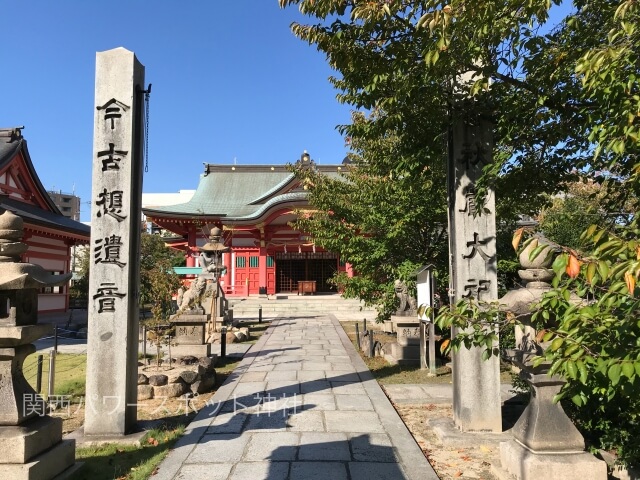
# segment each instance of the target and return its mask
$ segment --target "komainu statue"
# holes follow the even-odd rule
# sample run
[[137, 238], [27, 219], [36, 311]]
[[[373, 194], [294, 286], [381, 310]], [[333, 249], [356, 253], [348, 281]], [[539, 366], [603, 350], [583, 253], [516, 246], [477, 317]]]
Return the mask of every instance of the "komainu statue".
[[192, 282], [190, 288], [181, 295], [178, 293], [178, 302], [179, 312], [183, 312], [195, 310], [204, 310], [201, 303], [207, 284], [206, 279], [198, 277], [195, 281]]
[[408, 288], [404, 282], [398, 279], [394, 283], [394, 288], [396, 296], [399, 300], [400, 304], [396, 312], [396, 315], [401, 316], [413, 316], [417, 314], [417, 304], [416, 299], [409, 295]]

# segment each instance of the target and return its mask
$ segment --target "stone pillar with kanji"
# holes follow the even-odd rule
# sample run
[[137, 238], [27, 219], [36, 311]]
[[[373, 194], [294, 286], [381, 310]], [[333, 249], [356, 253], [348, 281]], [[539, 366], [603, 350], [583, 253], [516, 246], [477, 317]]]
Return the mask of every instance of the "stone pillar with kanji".
[[137, 418], [137, 354], [138, 350], [140, 234], [144, 120], [143, 111], [144, 87], [144, 69], [133, 53], [122, 47], [96, 54], [96, 68], [91, 223], [91, 262], [89, 287], [86, 401], [84, 432], [86, 436], [126, 435], [134, 429]]
[[[465, 102], [471, 109], [464, 111], [455, 111], [450, 136], [448, 173], [450, 265], [450, 300], [454, 304], [462, 300], [488, 302], [498, 300], [497, 279], [495, 201], [494, 192], [489, 189], [482, 204], [478, 204], [476, 196], [476, 184], [482, 172], [483, 167], [492, 161], [492, 132], [490, 123], [475, 112], [472, 104]], [[499, 361], [497, 355], [483, 360], [484, 348], [474, 347], [467, 349], [463, 346], [453, 354], [453, 409], [455, 425], [463, 431], [502, 432]], [[453, 328], [452, 337], [459, 333]], [[492, 325], [484, 325], [489, 330]]]

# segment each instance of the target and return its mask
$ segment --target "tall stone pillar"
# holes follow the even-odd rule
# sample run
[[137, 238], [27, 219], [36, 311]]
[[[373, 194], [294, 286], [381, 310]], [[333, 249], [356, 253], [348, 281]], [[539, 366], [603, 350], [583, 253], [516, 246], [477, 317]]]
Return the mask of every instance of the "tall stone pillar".
[[[454, 304], [462, 300], [475, 300], [486, 301], [497, 300], [497, 276], [495, 210], [495, 199], [493, 191], [488, 192], [484, 205], [477, 205], [475, 199], [475, 185], [482, 171], [482, 167], [491, 161], [492, 149], [492, 134], [490, 124], [478, 116], [459, 114], [461, 118], [454, 120], [450, 136], [448, 173], [450, 265], [450, 299]], [[483, 349], [476, 347], [469, 349], [462, 348], [453, 355], [453, 399], [454, 421], [457, 427], [463, 431], [485, 431], [502, 432], [499, 363], [498, 357], [494, 356], [487, 360], [482, 359]], [[458, 334], [454, 329], [452, 335]]]
[[133, 53], [121, 47], [96, 54], [96, 70], [91, 223], [91, 267], [89, 287], [88, 327], [87, 390], [84, 435], [123, 435], [131, 432], [136, 422], [138, 329], [139, 309], [138, 301], [140, 250], [142, 172], [144, 69]]

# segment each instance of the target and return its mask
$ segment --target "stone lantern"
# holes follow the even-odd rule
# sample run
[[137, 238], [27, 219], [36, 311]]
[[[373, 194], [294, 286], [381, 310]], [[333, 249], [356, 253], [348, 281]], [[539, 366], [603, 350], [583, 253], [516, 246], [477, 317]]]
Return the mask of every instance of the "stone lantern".
[[0, 458], [0, 471], [9, 479], [27, 479], [36, 478], [46, 480], [54, 477], [75, 464], [75, 440], [62, 440], [62, 419], [47, 416], [44, 401], [27, 382], [23, 374], [23, 364], [26, 357], [36, 351], [32, 342], [54, 331], [51, 324], [38, 324], [38, 292], [41, 288], [65, 284], [71, 277], [71, 273], [63, 275], [52, 275], [40, 266], [20, 261], [21, 255], [27, 251], [27, 245], [21, 241], [23, 234], [23, 219], [0, 207], [0, 447], [2, 451]]
[[225, 315], [227, 312], [225, 296], [220, 287], [219, 277], [226, 271], [222, 261], [222, 254], [229, 252], [230, 248], [221, 241], [222, 231], [219, 227], [213, 227], [210, 231], [209, 240], [206, 244], [199, 248], [200, 252], [200, 261], [202, 268], [202, 273], [199, 278], [211, 279], [213, 282], [211, 312], [211, 319], [214, 331], [217, 331], [217, 326], [222, 325]]
[[210, 232], [209, 238], [209, 242], [198, 248], [200, 252], [200, 261], [202, 268], [202, 272], [201, 276], [208, 279], [212, 279], [214, 282], [218, 282], [219, 276], [224, 272], [225, 268], [222, 264], [222, 254], [228, 252], [230, 248], [226, 246], [220, 240], [222, 236], [221, 228], [213, 227]]
[[[179, 296], [179, 311], [168, 320], [176, 327], [175, 344], [172, 349], [175, 356], [211, 356], [211, 350], [212, 332], [217, 331], [216, 326], [221, 326], [224, 320], [224, 316], [227, 311], [225, 297], [219, 286], [219, 278], [226, 268], [222, 264], [222, 254], [230, 250], [220, 241], [222, 233], [221, 228], [215, 227], [210, 230], [209, 242], [199, 248], [200, 253], [199, 257], [202, 271], [193, 282], [189, 291]], [[210, 314], [207, 314], [202, 304], [208, 280], [212, 280]]]
[[[507, 359], [520, 369], [520, 375], [531, 387], [531, 397], [530, 402], [512, 429], [512, 439], [500, 445], [501, 470], [496, 473], [507, 472], [508, 478], [523, 480], [546, 478], [550, 479], [561, 478], [567, 480], [607, 480], [606, 464], [585, 451], [584, 439], [563, 410], [559, 402], [554, 403], [553, 398], [567, 381], [559, 375], [549, 376], [550, 362], [544, 362], [535, 368], [532, 364], [533, 357], [543, 353], [547, 345], [537, 341], [535, 328], [531, 324], [532, 308], [552, 286], [548, 283], [555, 276], [550, 267], [554, 259], [549, 245], [535, 259], [530, 259], [530, 254], [538, 244], [534, 241], [520, 253], [519, 261], [524, 270], [518, 271], [519, 275], [526, 283], [525, 287], [509, 291], [500, 300], [501, 308], [518, 316], [521, 325], [516, 326], [516, 348], [506, 351]], [[576, 296], [575, 301], [581, 300]]]

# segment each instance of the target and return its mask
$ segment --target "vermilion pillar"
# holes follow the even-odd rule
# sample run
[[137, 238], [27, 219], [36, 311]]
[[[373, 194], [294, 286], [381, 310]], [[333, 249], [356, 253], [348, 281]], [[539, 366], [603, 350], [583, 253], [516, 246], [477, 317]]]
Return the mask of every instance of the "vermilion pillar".
[[226, 271], [222, 278], [223, 278], [225, 285], [226, 286], [230, 286], [232, 285], [231, 278], [231, 271], [232, 273], [231, 264], [231, 252], [228, 252], [223, 254], [223, 264], [226, 269]]
[[265, 247], [261, 247], [259, 251], [259, 294], [267, 294], [267, 251]]
[[351, 264], [350, 263], [346, 263], [345, 266], [345, 270], [347, 274], [348, 277], [350, 278], [354, 276], [353, 268]]
[[194, 227], [190, 227], [188, 233], [187, 238], [188, 246], [187, 250], [186, 267], [196, 267], [195, 256], [195, 252], [197, 252], [196, 247], [197, 247], [196, 242], [196, 232]]

